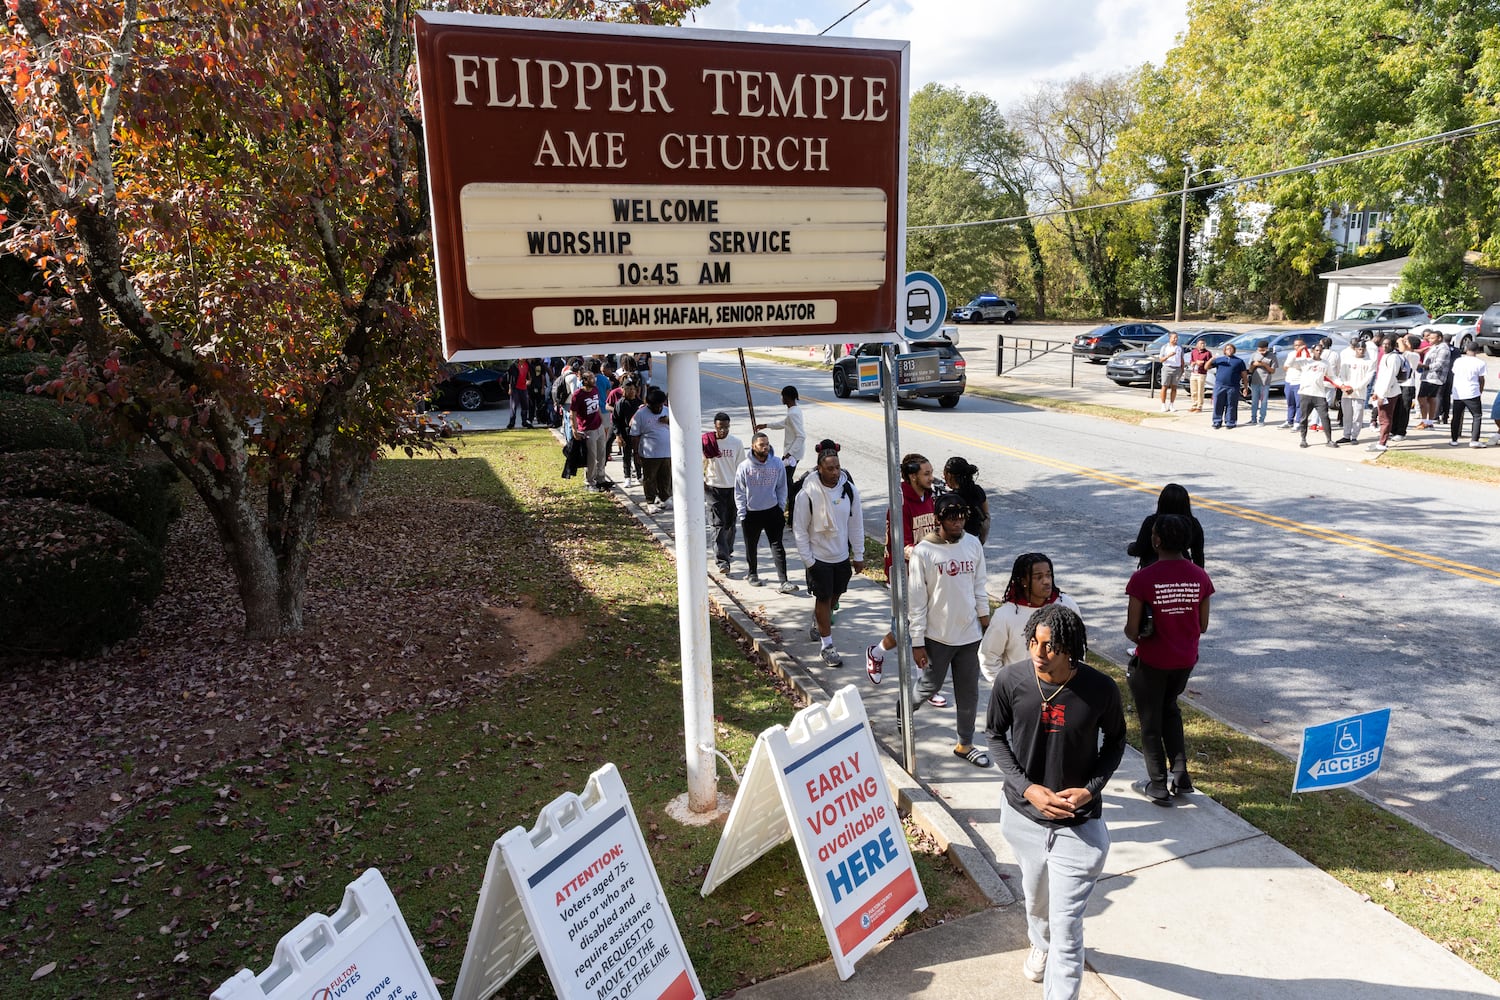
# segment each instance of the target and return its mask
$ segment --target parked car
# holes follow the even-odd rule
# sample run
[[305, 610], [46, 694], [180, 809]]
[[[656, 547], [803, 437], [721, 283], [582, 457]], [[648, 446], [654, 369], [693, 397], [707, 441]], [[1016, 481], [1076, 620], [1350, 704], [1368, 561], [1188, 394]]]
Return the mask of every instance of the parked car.
[[1430, 324], [1432, 319], [1425, 307], [1416, 303], [1397, 303], [1382, 302], [1365, 304], [1347, 311], [1337, 319], [1319, 324], [1318, 329], [1343, 331], [1373, 324], [1388, 325], [1407, 329]]
[[1489, 306], [1481, 315], [1474, 341], [1485, 350], [1486, 354], [1493, 356], [1500, 356], [1500, 301]]
[[[1160, 363], [1158, 359], [1162, 348], [1168, 343], [1168, 336], [1162, 335], [1142, 349], [1124, 351], [1111, 356], [1106, 367], [1106, 376], [1119, 385], [1160, 384]], [[1237, 335], [1232, 331], [1217, 329], [1194, 329], [1178, 331], [1180, 345], [1186, 354], [1199, 342], [1213, 351]]]
[[1075, 356], [1083, 357], [1092, 362], [1101, 363], [1120, 352], [1143, 347], [1158, 337], [1170, 333], [1165, 327], [1149, 323], [1124, 323], [1106, 324], [1074, 337], [1072, 349]]
[[[958, 347], [946, 339], [937, 338], [911, 342], [899, 353], [918, 353], [936, 351], [939, 355], [939, 379], [898, 386], [898, 401], [919, 398], [936, 398], [943, 408], [951, 408], [957, 405], [966, 387], [966, 363]], [[879, 381], [860, 383], [860, 367], [862, 361], [868, 372], [871, 361], [876, 363], [875, 371], [880, 371], [879, 361], [883, 344], [860, 344], [854, 353], [838, 359], [832, 370], [833, 392], [838, 398], [847, 398], [853, 395], [879, 395]]]
[[1271, 377], [1270, 390], [1284, 390], [1286, 361], [1292, 353], [1296, 339], [1302, 339], [1309, 347], [1326, 336], [1333, 342], [1331, 350], [1337, 353], [1350, 345], [1350, 339], [1343, 334], [1320, 328], [1292, 329], [1275, 328], [1259, 328], [1240, 334], [1228, 343], [1234, 343], [1238, 355], [1246, 359], [1253, 353], [1261, 340], [1266, 340], [1278, 359], [1278, 367]]
[[1423, 329], [1435, 329], [1448, 336], [1456, 351], [1462, 352], [1467, 343], [1477, 335], [1477, 328], [1481, 314], [1480, 312], [1450, 312], [1437, 317], [1427, 324]]
[[993, 293], [981, 293], [965, 305], [955, 308], [952, 312], [953, 321], [960, 323], [1001, 322], [1005, 324], [1013, 324], [1018, 317], [1018, 306], [1013, 300], [1002, 298]]
[[508, 376], [503, 372], [488, 368], [444, 365], [445, 376], [434, 387], [432, 399], [441, 408], [474, 411], [485, 405], [502, 403], [508, 399], [509, 391]]

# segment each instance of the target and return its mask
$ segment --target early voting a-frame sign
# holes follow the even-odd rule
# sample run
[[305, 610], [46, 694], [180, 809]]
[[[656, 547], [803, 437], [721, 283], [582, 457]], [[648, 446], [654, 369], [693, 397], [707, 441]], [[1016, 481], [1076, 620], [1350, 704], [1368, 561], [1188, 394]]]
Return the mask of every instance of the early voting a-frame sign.
[[772, 727], [757, 737], [746, 772], [701, 892], [705, 896], [789, 836], [794, 838], [840, 978], [849, 979], [857, 962], [909, 915], [927, 907], [857, 688], [846, 685], [825, 705], [814, 704], [798, 712], [787, 727]]
[[312, 914], [279, 940], [270, 966], [259, 975], [244, 969], [211, 993], [211, 1000], [362, 1000], [373, 995], [381, 1000], [442, 1000], [390, 890], [378, 870], [370, 869], [348, 886], [340, 908], [332, 915]]
[[453, 1000], [482, 1000], [493, 995], [539, 950], [560, 1000], [701, 1000], [703, 994], [667, 902], [620, 775], [612, 763], [591, 774], [582, 794], [566, 793], [544, 807], [530, 832], [518, 826], [501, 836], [493, 846]]

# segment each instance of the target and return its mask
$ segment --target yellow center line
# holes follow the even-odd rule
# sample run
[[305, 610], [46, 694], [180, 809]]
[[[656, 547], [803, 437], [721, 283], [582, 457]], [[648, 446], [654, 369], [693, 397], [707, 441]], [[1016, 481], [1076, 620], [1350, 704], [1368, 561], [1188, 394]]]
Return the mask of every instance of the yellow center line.
[[[1265, 512], [1197, 494], [1193, 501], [1200, 510], [1207, 509], [1251, 523], [1270, 527], [1379, 556], [1481, 582], [1500, 585], [1500, 571], [1465, 563], [1383, 542], [1360, 538], [1337, 530], [1313, 526]], [[935, 428], [921, 427], [920, 432], [975, 449], [1009, 457], [1107, 484], [1155, 496], [1159, 493], [1159, 485]], [[839, 410], [872, 422], [884, 423], [883, 413], [871, 414], [867, 407], [822, 400], [809, 400], [815, 405]], [[752, 382], [753, 387], [779, 397], [780, 388]], [[704, 370], [709, 376], [740, 385], [741, 379]]]

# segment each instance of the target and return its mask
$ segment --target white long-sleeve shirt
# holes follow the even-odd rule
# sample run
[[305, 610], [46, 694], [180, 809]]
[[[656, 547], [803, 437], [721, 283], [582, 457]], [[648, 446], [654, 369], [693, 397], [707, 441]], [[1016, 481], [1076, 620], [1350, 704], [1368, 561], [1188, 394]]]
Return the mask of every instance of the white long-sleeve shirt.
[[792, 465], [799, 464], [803, 456], [806, 443], [803, 409], [802, 405], [788, 406], [785, 419], [769, 422], [763, 426], [767, 429], [777, 429], [784, 428], [784, 442], [781, 456], [784, 463]]
[[[979, 649], [981, 671], [987, 683], [992, 686], [1001, 668], [1026, 656], [1027, 652], [1024, 636], [1025, 625], [1038, 608], [1007, 601], [993, 611]], [[1081, 611], [1075, 601], [1068, 595], [1060, 592], [1057, 603], [1081, 615]]]
[[983, 547], [976, 537], [967, 533], [957, 542], [934, 541], [929, 534], [914, 547], [908, 570], [911, 645], [923, 646], [929, 638], [948, 645], [960, 645], [979, 641], [984, 633], [978, 620], [990, 614], [987, 592], [987, 571]]
[[1382, 399], [1400, 395], [1399, 379], [1400, 359], [1398, 352], [1388, 351], [1380, 359], [1375, 370], [1372, 397]]
[[833, 488], [825, 487], [815, 470], [806, 477], [793, 505], [793, 532], [797, 550], [805, 565], [811, 567], [814, 562], [839, 563], [850, 559], [863, 560], [865, 539], [861, 501], [857, 488], [842, 471], [838, 482]]

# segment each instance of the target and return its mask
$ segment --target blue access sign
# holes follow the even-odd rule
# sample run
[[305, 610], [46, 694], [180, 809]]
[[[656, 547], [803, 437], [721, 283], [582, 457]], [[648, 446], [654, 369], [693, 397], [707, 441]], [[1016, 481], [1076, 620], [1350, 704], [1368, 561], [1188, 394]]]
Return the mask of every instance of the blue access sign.
[[1391, 710], [1386, 708], [1322, 725], [1306, 728], [1295, 775], [1293, 792], [1313, 791], [1352, 785], [1376, 772], [1381, 766]]

